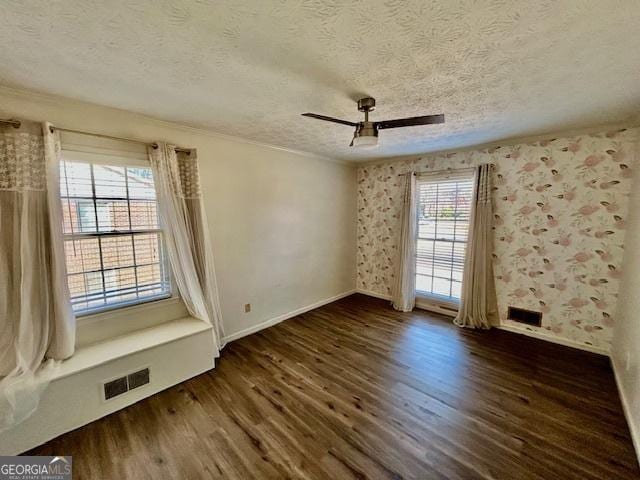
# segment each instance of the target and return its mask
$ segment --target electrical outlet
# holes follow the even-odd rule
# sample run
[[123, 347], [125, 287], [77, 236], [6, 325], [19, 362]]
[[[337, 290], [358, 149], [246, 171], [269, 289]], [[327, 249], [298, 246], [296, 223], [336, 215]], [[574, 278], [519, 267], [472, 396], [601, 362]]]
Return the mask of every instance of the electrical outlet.
[[245, 303], [244, 310], [245, 308], [245, 313], [249, 313], [251, 310], [251, 305], [252, 304], [248, 303], [246, 305]]

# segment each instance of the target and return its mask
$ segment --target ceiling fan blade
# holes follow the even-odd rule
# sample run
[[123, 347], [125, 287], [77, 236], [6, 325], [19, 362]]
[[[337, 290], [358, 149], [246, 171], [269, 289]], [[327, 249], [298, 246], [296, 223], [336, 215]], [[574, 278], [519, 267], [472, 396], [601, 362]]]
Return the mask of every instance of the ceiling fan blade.
[[434, 124], [441, 124], [445, 122], [445, 118], [444, 114], [438, 114], [436, 115], [432, 115], [412, 117], [402, 119], [390, 120], [375, 122], [378, 129], [383, 129], [403, 127], [423, 125]]
[[359, 124], [352, 122], [331, 117], [312, 113], [304, 113], [301, 115], [308, 117], [317, 119], [331, 122], [355, 127]]

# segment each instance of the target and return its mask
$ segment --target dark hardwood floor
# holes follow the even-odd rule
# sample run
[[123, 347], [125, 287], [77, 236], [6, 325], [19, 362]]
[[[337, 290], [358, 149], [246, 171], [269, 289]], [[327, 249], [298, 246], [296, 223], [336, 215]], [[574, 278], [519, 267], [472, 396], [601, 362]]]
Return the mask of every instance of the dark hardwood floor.
[[609, 364], [606, 358], [502, 331], [480, 332], [458, 329], [447, 319], [418, 310], [407, 314], [392, 311], [385, 301], [354, 295], [227, 345], [216, 369], [56, 439], [29, 453], [74, 455], [74, 478], [95, 479], [197, 478], [432, 479], [640, 479], [640, 474]]

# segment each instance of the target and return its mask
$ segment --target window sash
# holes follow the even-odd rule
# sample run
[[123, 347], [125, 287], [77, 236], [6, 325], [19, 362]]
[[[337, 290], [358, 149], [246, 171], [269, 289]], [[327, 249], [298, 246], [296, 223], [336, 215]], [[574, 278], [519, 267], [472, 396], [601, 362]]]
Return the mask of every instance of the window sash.
[[[143, 175], [132, 189], [130, 178], [133, 172], [142, 166], [136, 161], [130, 166], [118, 161], [111, 163], [107, 160], [100, 162], [84, 162], [84, 175], [77, 177], [80, 183], [69, 182], [73, 177], [67, 177], [67, 163], [80, 163], [75, 160], [69, 162], [63, 150], [64, 159], [61, 168], [61, 200], [68, 209], [68, 223], [65, 227], [64, 239], [65, 251], [70, 241], [76, 257], [76, 242], [97, 239], [97, 245], [79, 247], [88, 249], [95, 267], [85, 269], [84, 251], [80, 253], [80, 270], [66, 273], [71, 291], [73, 280], [81, 293], [71, 295], [71, 303], [76, 315], [80, 316], [171, 297], [172, 293], [170, 277], [163, 232], [159, 225], [157, 202], [154, 189], [151, 193], [148, 187], [148, 177]], [[109, 247], [116, 256], [107, 257], [103, 249], [103, 242], [107, 239], [128, 237], [131, 241], [130, 254], [126, 251], [124, 260], [120, 258], [120, 246], [117, 242]], [[104, 167], [102, 182], [99, 186], [103, 191], [122, 189], [125, 195], [97, 195], [95, 167]], [[101, 231], [105, 214], [109, 217], [107, 226], [126, 227]], [[135, 207], [143, 209], [135, 222], [132, 213], [132, 202]], [[136, 222], [156, 224], [156, 228], [137, 228]], [[136, 255], [139, 249], [150, 257], [140, 262]], [[89, 225], [82, 225], [82, 217], [89, 209]], [[83, 189], [87, 194], [90, 187], [91, 195], [79, 194], [71, 189]], [[96, 283], [90, 285], [89, 279], [92, 275], [96, 277]], [[120, 212], [113, 202], [120, 202]], [[89, 231], [74, 231], [87, 227]], [[107, 172], [110, 166], [115, 172]], [[146, 212], [142, 206], [147, 203]], [[124, 173], [120, 179], [120, 170]], [[70, 260], [65, 252], [65, 259]]]
[[163, 230], [159, 229], [138, 229], [134, 230], [114, 230], [102, 232], [84, 232], [72, 233], [64, 234], [64, 239], [67, 240], [96, 237], [108, 237], [127, 236], [137, 234], [154, 233], [163, 234]]
[[473, 192], [473, 177], [471, 171], [452, 175], [419, 178], [417, 183], [418, 195], [416, 247], [416, 291], [419, 296], [447, 302], [458, 303], [460, 295]]

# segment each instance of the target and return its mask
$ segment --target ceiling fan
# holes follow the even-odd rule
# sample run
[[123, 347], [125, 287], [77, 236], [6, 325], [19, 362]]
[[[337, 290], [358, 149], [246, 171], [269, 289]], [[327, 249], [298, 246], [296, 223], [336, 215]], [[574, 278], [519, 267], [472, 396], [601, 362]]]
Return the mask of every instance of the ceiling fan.
[[374, 122], [369, 122], [369, 112], [375, 110], [375, 98], [367, 97], [357, 100], [358, 110], [364, 113], [365, 118], [363, 122], [353, 122], [313, 113], [303, 113], [304, 116], [349, 126], [355, 127], [354, 136], [349, 146], [362, 147], [374, 147], [378, 145], [378, 130], [383, 129], [433, 124], [441, 124], [445, 122], [444, 114], [410, 117], [401, 119], [389, 120]]

